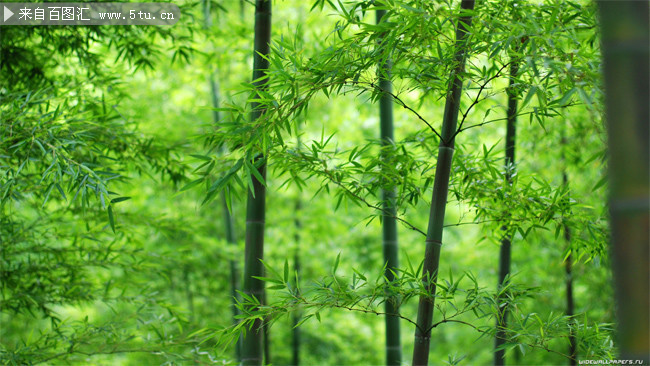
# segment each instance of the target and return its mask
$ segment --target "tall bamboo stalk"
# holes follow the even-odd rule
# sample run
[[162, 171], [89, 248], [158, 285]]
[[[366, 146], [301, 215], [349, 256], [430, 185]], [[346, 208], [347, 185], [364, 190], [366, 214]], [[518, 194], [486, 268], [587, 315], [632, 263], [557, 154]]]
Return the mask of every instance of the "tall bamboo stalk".
[[[298, 278], [300, 278], [301, 264], [299, 251], [300, 249], [300, 241], [301, 239], [300, 232], [302, 228], [302, 223], [300, 220], [300, 212], [302, 209], [302, 204], [299, 196], [295, 203], [295, 227], [296, 231], [294, 237], [296, 246], [294, 252], [294, 268], [296, 275], [294, 284], [296, 289], [299, 288]], [[296, 366], [300, 365], [300, 328], [298, 325], [302, 317], [300, 311], [295, 311], [292, 315], [292, 326], [293, 324], [292, 333], [292, 365]]]
[[[576, 323], [573, 318], [574, 314], [573, 280], [572, 261], [572, 255], [570, 253], [564, 261], [565, 269], [566, 306], [566, 315], [569, 317], [571, 326]], [[569, 361], [571, 366], [577, 365], [577, 339], [573, 327], [572, 327], [569, 334], [569, 354], [570, 358]], [[571, 233], [568, 221], [563, 216], [563, 226], [565, 243], [569, 252], [571, 251]], [[568, 175], [565, 168], [562, 173], [564, 186], [568, 188]], [[565, 199], [567, 207], [569, 204], [569, 199], [568, 197]], [[564, 137], [563, 139], [563, 144], [565, 144]]]
[[[505, 177], [508, 183], [511, 183], [515, 167], [516, 128], [518, 97], [515, 86], [519, 66], [515, 58], [516, 56], [511, 56], [510, 77], [509, 86], [506, 91], [508, 102], [506, 124], [505, 173]], [[508, 309], [506, 305], [501, 308], [501, 303], [504, 298], [500, 295], [497, 299], [498, 309], [496, 328], [494, 359], [494, 365], [505, 365], [505, 349], [502, 348], [506, 341], [507, 333], [507, 321]], [[512, 240], [511, 233], [508, 227], [503, 227], [505, 232], [501, 242], [499, 262], [499, 273], [498, 286], [499, 290], [504, 286], [506, 279], [510, 274], [511, 270], [511, 248]]]
[[[384, 259], [386, 266], [385, 275], [388, 282], [394, 281], [398, 265], [398, 242], [395, 200], [395, 187], [383, 187], [382, 192], [382, 222], [383, 238], [382, 243]], [[384, 160], [388, 157], [385, 149], [393, 145], [394, 141], [393, 115], [392, 84], [390, 80], [391, 68], [391, 61], [388, 59], [379, 66], [379, 86], [383, 92], [379, 100], [380, 118], [380, 137], [382, 145], [382, 153]], [[400, 318], [396, 315], [399, 311], [397, 298], [394, 296], [386, 299], [385, 305], [386, 349], [386, 365], [391, 365], [401, 365]], [[387, 12], [384, 10], [376, 10], [376, 23], [379, 24]]]
[[647, 1], [598, 1], [601, 27], [605, 94], [609, 152], [609, 203], [612, 247], [611, 245], [618, 324], [618, 343], [622, 359], [650, 360], [650, 247], [649, 243], [650, 231], [650, 115], [648, 103], [650, 99], [650, 52], [649, 5]]
[[[229, 260], [230, 272], [231, 306], [233, 317], [233, 323], [237, 324], [239, 312], [237, 305], [240, 299], [238, 291], [240, 289], [239, 268], [238, 260], [234, 259]], [[237, 247], [233, 217], [228, 208], [227, 201], [225, 193], [222, 193], [221, 198], [222, 212], [226, 241], [232, 246]], [[219, 103], [219, 85], [216, 78], [219, 69], [215, 67], [214, 71], [210, 72], [209, 79], [211, 94], [211, 98], [213, 109], [213, 121], [215, 124], [220, 122]], [[206, 30], [212, 26], [211, 15], [210, 0], [203, 1], [204, 23]], [[235, 346], [235, 355], [238, 362], [241, 360], [241, 341], [238, 340]]]
[[[264, 321], [262, 325], [263, 329], [263, 338], [264, 360], [264, 365], [271, 365], [272, 363], [271, 349], [270, 332], [269, 321], [268, 323], [269, 318], [268, 317], [264, 319]], [[267, 302], [266, 292], [264, 290], [262, 298], [262, 304], [266, 304]]]
[[[264, 268], [262, 263], [264, 248], [265, 202], [266, 191], [265, 186], [252, 173], [250, 178], [253, 184], [248, 191], [246, 221], [245, 259], [243, 291], [250, 296], [254, 296], [260, 300], [264, 301], [264, 282], [253, 277], [264, 277]], [[265, 76], [269, 66], [268, 60], [263, 57], [269, 54], [271, 29], [271, 0], [257, 0], [255, 7], [254, 67], [252, 79], [256, 89], [265, 89], [266, 80], [260, 79]], [[257, 319], [246, 333], [242, 342], [242, 365], [261, 365], [264, 357], [263, 346], [263, 323], [261, 319]], [[266, 180], [266, 157], [260, 154], [254, 159], [259, 175]], [[251, 120], [255, 121], [261, 116], [262, 112], [257, 102], [252, 102]]]
[[[232, 298], [231, 306], [233, 317], [233, 322], [236, 323], [240, 321], [237, 318], [240, 313], [237, 304], [241, 299], [239, 292], [241, 284], [240, 283], [239, 264], [237, 258], [230, 259], [230, 272], [231, 274], [230, 278], [231, 300]], [[228, 209], [225, 194], [222, 194], [222, 208], [226, 237], [226, 241], [232, 246], [237, 247], [237, 244], [234, 227], [234, 221], [233, 217]], [[241, 360], [241, 339], [238, 339], [235, 348], [236, 358], [239, 363]]]
[[[263, 257], [265, 213], [265, 188], [263, 184], [253, 176], [253, 186], [248, 195], [246, 222], [246, 244], [245, 253], [244, 284], [243, 289], [245, 294], [253, 296], [262, 301], [264, 300], [264, 282], [253, 277], [255, 276], [259, 277], [264, 276], [264, 269], [261, 261]], [[250, 330], [247, 331], [242, 342], [242, 363], [245, 365], [261, 365], [264, 357], [263, 350], [263, 321], [256, 318]], [[265, 178], [266, 167], [263, 163], [257, 170]], [[264, 157], [260, 157], [256, 160], [260, 161]]]
[[426, 242], [425, 257], [423, 267], [423, 279], [424, 285], [432, 296], [420, 296], [419, 303], [412, 364], [416, 366], [428, 364], [431, 330], [435, 297], [436, 285], [442, 241], [444, 219], [455, 139], [462, 87], [462, 76], [466, 59], [468, 32], [472, 19], [472, 11], [476, 2], [472, 0], [461, 0], [461, 16], [458, 23], [456, 32], [455, 59], [456, 64], [453, 71], [445, 106], [435, 175]]

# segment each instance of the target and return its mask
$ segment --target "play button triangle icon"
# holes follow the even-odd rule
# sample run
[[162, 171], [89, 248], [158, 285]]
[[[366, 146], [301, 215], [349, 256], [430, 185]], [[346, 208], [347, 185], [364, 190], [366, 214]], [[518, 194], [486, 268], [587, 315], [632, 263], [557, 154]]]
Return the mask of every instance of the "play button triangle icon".
[[9, 9], [5, 6], [4, 7], [4, 22], [6, 22], [14, 13]]

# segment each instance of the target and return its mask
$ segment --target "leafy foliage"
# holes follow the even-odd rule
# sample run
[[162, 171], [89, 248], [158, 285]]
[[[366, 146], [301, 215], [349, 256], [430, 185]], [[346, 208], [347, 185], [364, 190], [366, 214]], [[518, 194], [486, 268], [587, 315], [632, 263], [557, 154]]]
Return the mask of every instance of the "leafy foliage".
[[[4, 364], [72, 363], [140, 364], [233, 363], [233, 341], [258, 318], [270, 323], [275, 364], [288, 363], [291, 326], [285, 319], [300, 313], [304, 363], [335, 364], [380, 363], [383, 302], [394, 299], [405, 330], [415, 327], [415, 296], [436, 297], [436, 306], [432, 339], [445, 347], [432, 351], [432, 362], [455, 364], [489, 362], [499, 308], [511, 308], [505, 348], [523, 363], [565, 363], [568, 333], [579, 337], [579, 359], [615, 358], [617, 344], [612, 341], [612, 291], [610, 281], [604, 169], [607, 153], [601, 118], [600, 46], [594, 4], [579, 1], [547, 2], [479, 2], [472, 27], [450, 184], [444, 255], [435, 294], [427, 291], [420, 266], [407, 264], [395, 271], [396, 280], [387, 282], [382, 265], [378, 223], [383, 213], [381, 188], [395, 186], [396, 218], [400, 224], [403, 258], [420, 258], [440, 139], [440, 124], [448, 77], [454, 66], [454, 26], [458, 16], [457, 1], [392, 0], [351, 2], [320, 0], [307, 4], [296, 1], [278, 2], [267, 78], [250, 82], [251, 6], [243, 1], [244, 17], [234, 2], [205, 1], [212, 24], [201, 27], [200, 3], [181, 3], [183, 20], [173, 27], [2, 27], [0, 49], [0, 177], [0, 360]], [[224, 193], [238, 232], [243, 229], [243, 200], [258, 170], [260, 153], [266, 155], [270, 174], [264, 180], [268, 190], [266, 274], [268, 304], [242, 294], [240, 323], [231, 326], [228, 263], [242, 260], [242, 243], [225, 243], [221, 209], [213, 202]], [[394, 144], [383, 146], [376, 134], [375, 102], [383, 95], [377, 66], [391, 58], [396, 131]], [[515, 59], [521, 66], [513, 87], [520, 96], [517, 165], [503, 168], [503, 140], [510, 65]], [[496, 249], [507, 225], [513, 238], [513, 274], [506, 285], [495, 291]], [[572, 254], [577, 315], [565, 317], [562, 261]], [[222, 108], [212, 109], [208, 79], [218, 82]], [[298, 249], [303, 262], [299, 282], [288, 256]], [[256, 121], [249, 118], [253, 101], [266, 112]], [[374, 24], [374, 11], [386, 9], [388, 21]], [[571, 228], [572, 240], [566, 247], [561, 236], [565, 224]], [[308, 199], [300, 210], [294, 209], [297, 196]], [[570, 175], [569, 187], [561, 182], [560, 170]], [[404, 336], [405, 355], [413, 344]], [[256, 90], [253, 82], [264, 83], [265, 91]]]
[[[463, 325], [473, 330], [477, 338], [494, 337], [495, 329], [492, 325], [499, 313], [496, 309], [506, 306], [510, 307], [515, 321], [507, 330], [507, 341], [503, 347], [510, 349], [517, 347], [524, 354], [530, 350], [539, 349], [556, 353], [565, 358], [571, 357], [552, 348], [552, 342], [566, 338], [567, 331], [572, 325], [572, 318], [551, 313], [543, 320], [538, 313], [526, 313], [523, 298], [534, 298], [541, 289], [522, 286], [509, 281], [496, 292], [481, 287], [476, 277], [467, 272], [455, 280], [452, 273], [437, 283], [438, 293], [430, 293], [422, 280], [421, 265], [415, 268], [408, 262], [407, 268], [396, 273], [395, 281], [388, 281], [383, 272], [374, 280], [353, 268], [350, 279], [336, 274], [340, 258], [339, 254], [331, 270], [331, 274], [323, 277], [305, 288], [294, 286], [301, 281], [293, 281], [287, 261], [281, 273], [266, 265], [271, 277], [259, 277], [269, 284], [268, 289], [275, 291], [276, 303], [262, 304], [258, 298], [242, 294], [243, 300], [238, 306], [242, 313], [240, 323], [218, 333], [222, 342], [230, 342], [242, 332], [250, 331], [256, 319], [264, 320], [270, 326], [294, 312], [304, 314], [297, 327], [313, 318], [321, 322], [322, 312], [326, 309], [335, 309], [371, 315], [385, 315], [380, 305], [385, 301], [397, 300], [397, 308], [401, 309], [411, 300], [421, 296], [436, 297], [436, 308], [441, 318], [431, 325], [433, 329], [446, 323]], [[588, 358], [612, 357], [611, 338], [601, 332], [610, 328], [610, 324], [595, 324], [579, 323], [579, 329], [575, 329]], [[393, 314], [414, 326], [418, 326], [414, 320], [401, 313]]]

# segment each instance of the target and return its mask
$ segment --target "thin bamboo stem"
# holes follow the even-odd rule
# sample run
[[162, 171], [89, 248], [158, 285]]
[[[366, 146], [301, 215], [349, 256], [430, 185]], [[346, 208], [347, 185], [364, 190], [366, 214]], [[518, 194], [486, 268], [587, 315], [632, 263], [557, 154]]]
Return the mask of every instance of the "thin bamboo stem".
[[[509, 86], [507, 90], [508, 106], [507, 110], [506, 129], [505, 170], [505, 176], [508, 183], [511, 184], [515, 163], [516, 139], [516, 127], [518, 108], [518, 94], [515, 88], [516, 79], [518, 72], [518, 62], [514, 59], [518, 56], [513, 56], [510, 65], [510, 77]], [[507, 327], [508, 305], [501, 307], [501, 303], [504, 297], [497, 298], [498, 309], [496, 327], [494, 359], [494, 364], [500, 366], [506, 364], [504, 345], [507, 339]], [[505, 232], [501, 242], [499, 261], [499, 271], [498, 286], [500, 290], [503, 287], [511, 271], [511, 256], [512, 238], [508, 227], [503, 227]]]
[[[229, 261], [230, 271], [231, 306], [233, 317], [233, 323], [237, 325], [238, 321], [239, 310], [237, 307], [240, 297], [238, 290], [240, 290], [239, 267], [238, 261], [234, 258]], [[228, 244], [236, 247], [237, 243], [235, 234], [233, 217], [228, 208], [226, 194], [222, 193], [221, 197], [222, 211], [226, 240]], [[209, 76], [209, 81], [211, 92], [211, 100], [213, 108], [213, 122], [216, 124], [220, 122], [220, 113], [218, 109], [220, 102], [219, 84], [217, 80], [218, 69], [216, 66]], [[209, 29], [212, 25], [211, 13], [209, 0], [203, 0], [204, 28]], [[238, 339], [235, 348], [235, 355], [238, 362], [241, 360], [241, 340]]]
[[430, 342], [436, 286], [444, 223], [444, 219], [455, 139], [462, 87], [462, 77], [466, 59], [468, 32], [471, 22], [475, 0], [462, 0], [461, 5], [461, 13], [456, 32], [456, 48], [455, 59], [456, 65], [452, 73], [450, 87], [446, 100], [441, 131], [441, 135], [428, 225], [423, 273], [423, 283], [430, 296], [424, 295], [420, 297], [419, 302], [412, 364], [416, 366], [428, 364]]
[[[566, 314], [571, 325], [575, 324], [573, 317], [575, 313], [574, 307], [573, 284], [572, 255], [570, 253], [564, 261], [565, 269], [566, 306]], [[569, 335], [569, 344], [570, 366], [577, 365], [577, 339], [573, 327], [571, 327]], [[563, 224], [565, 244], [566, 244], [568, 250], [571, 251], [571, 231], [566, 219]], [[563, 173], [563, 180], [565, 185], [568, 185], [568, 178], [565, 170]]]
[[[299, 219], [302, 208], [302, 204], [300, 198], [297, 198], [295, 204], [295, 227], [296, 231], [294, 236], [295, 240], [294, 262], [295, 278], [294, 286], [297, 290], [299, 287], [299, 281], [301, 269], [300, 253], [299, 255], [301, 237], [300, 232], [302, 228], [302, 221]], [[292, 315], [292, 326], [293, 324], [292, 333], [292, 365], [296, 366], [300, 365], [300, 328], [298, 325], [303, 315], [299, 311], [295, 311]]]
[[[384, 259], [386, 266], [385, 275], [388, 282], [394, 281], [398, 265], [398, 239], [395, 200], [395, 187], [387, 187], [382, 188], [382, 226], [383, 236], [382, 243]], [[379, 66], [378, 74], [379, 78], [379, 87], [382, 93], [379, 100], [380, 118], [380, 138], [382, 142], [382, 157], [384, 161], [389, 158], [386, 151], [394, 142], [393, 111], [392, 84], [390, 79], [391, 67], [391, 61], [388, 59]], [[386, 334], [385, 339], [386, 365], [400, 365], [402, 357], [401, 352], [400, 329], [399, 317], [392, 315], [399, 312], [398, 304], [399, 300], [394, 295], [385, 300], [385, 320]], [[379, 24], [387, 12], [384, 10], [376, 10], [376, 23]], [[382, 47], [381, 41], [379, 47]]]

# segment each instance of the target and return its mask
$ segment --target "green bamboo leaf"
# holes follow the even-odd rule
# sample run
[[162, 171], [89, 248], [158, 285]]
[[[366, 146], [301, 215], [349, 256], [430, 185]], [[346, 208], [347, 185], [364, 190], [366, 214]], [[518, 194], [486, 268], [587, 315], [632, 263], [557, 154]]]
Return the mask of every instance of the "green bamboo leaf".
[[353, 268], [354, 269], [352, 269], [355, 274], [361, 279], [364, 281], [367, 281], [367, 278], [361, 273], [357, 270]]
[[55, 183], [55, 186], [61, 195], [64, 199], [65, 200], [67, 201], [67, 198], [65, 194], [63, 189], [62, 188], [59, 184], [60, 183]]
[[570, 101], [572, 96], [577, 90], [578, 89], [574, 87], [565, 94], [557, 103], [558, 104], [561, 106], [566, 106]]
[[284, 278], [284, 283], [288, 283], [289, 279], [289, 268], [288, 261], [289, 260], [285, 259], [284, 268], [284, 275], [283, 280]]
[[111, 205], [108, 205], [108, 209], [107, 209], [110, 226], [111, 226], [113, 233], [115, 233], [115, 222], [114, 217], [113, 210]]
[[282, 283], [281, 278], [282, 280], [282, 276], [271, 266], [267, 264], [264, 260], [261, 259], [259, 260], [263, 265], [276, 279], [277, 282], [278, 280], [278, 283]]
[[340, 258], [340, 251], [336, 258], [332, 271], [332, 274], [335, 274], [339, 264]]
[[338, 197], [339, 196], [336, 203], [335, 207], [335, 211], [337, 211], [340, 206], [341, 203], [344, 196], [342, 193], [338, 193]]
[[213, 159], [209, 157], [204, 155], [194, 154], [190, 154], [190, 156], [191, 156], [198, 159], [208, 161], [212, 161]]
[[55, 186], [51, 183], [48, 187], [46, 191], [46, 193], [42, 204], [41, 207], [45, 207], [46, 204], [49, 198], [51, 192], [54, 187]]
[[[258, 169], [249, 161], [247, 159], [246, 164], [248, 168], [247, 170], [263, 185], [266, 185], [265, 181], [261, 174], [260, 174]], [[252, 178], [249, 183], [251, 183], [251, 185], [250, 189], [252, 190], [253, 189], [252, 182]]]
[[518, 344], [519, 349], [523, 356], [527, 355], [526, 354], [526, 346], [522, 344]]
[[183, 187], [182, 187], [180, 191], [185, 191], [199, 184], [205, 180], [205, 178], [199, 178], [189, 183]]
[[538, 89], [536, 86], [531, 86], [531, 87], [525, 97], [521, 104], [520, 108], [523, 110], [524, 107], [529, 103], [532, 98], [536, 93]]
[[298, 327], [315, 315], [311, 314], [309, 314], [301, 319], [293, 328], [297, 328]]
[[254, 278], [262, 281], [275, 283], [278, 284], [283, 284], [283, 281], [278, 279], [266, 277], [260, 276], [251, 276]]
[[187, 338], [193, 338], [193, 337], [198, 335], [209, 331], [209, 328], [201, 328], [189, 334], [188, 334]]
[[598, 189], [607, 183], [607, 177], [605, 174], [594, 186], [592, 189], [592, 191], [594, 191]]
[[111, 200], [110, 203], [115, 203], [122, 202], [128, 200], [132, 199], [131, 198], [130, 196], [127, 196], [123, 197], [118, 197]]

